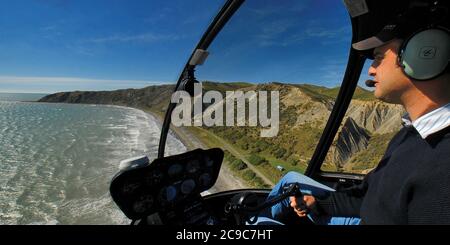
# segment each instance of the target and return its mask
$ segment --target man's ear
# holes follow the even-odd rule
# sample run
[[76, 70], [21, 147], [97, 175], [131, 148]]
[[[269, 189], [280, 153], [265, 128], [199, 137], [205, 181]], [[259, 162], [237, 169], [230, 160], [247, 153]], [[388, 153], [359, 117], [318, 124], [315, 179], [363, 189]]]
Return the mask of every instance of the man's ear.
[[450, 39], [449, 30], [438, 27], [419, 30], [406, 39], [400, 47], [398, 53], [399, 63], [403, 69], [404, 73], [408, 76], [417, 80], [421, 80], [426, 81], [437, 77], [445, 73], [448, 68], [450, 47], [449, 45]]

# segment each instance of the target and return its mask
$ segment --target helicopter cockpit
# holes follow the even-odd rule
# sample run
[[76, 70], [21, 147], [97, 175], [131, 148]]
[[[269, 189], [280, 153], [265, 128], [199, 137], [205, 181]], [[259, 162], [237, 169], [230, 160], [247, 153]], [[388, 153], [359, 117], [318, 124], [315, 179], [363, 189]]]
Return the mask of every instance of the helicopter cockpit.
[[[207, 149], [196, 149], [176, 155], [165, 156], [166, 141], [170, 128], [174, 123], [180, 101], [171, 101], [166, 110], [159, 143], [158, 158], [151, 162], [146, 156], [126, 160], [121, 163], [121, 170], [112, 180], [110, 190], [112, 198], [125, 215], [138, 225], [155, 224], [184, 225], [214, 225], [253, 224], [256, 216], [269, 216], [269, 207], [291, 196], [303, 196], [301, 188], [294, 184], [287, 187], [282, 194], [274, 198], [267, 198], [273, 184], [287, 171], [303, 171], [304, 175], [336, 190], [342, 189], [361, 183], [366, 173], [374, 168], [380, 153], [368, 150], [376, 146], [382, 148], [387, 145], [387, 140], [395, 131], [379, 121], [388, 121], [401, 113], [401, 109], [379, 105], [371, 99], [370, 83], [365, 84], [370, 88], [360, 89], [367, 77], [361, 75], [366, 61], [373, 54], [369, 51], [357, 51], [350, 44], [367, 38], [380, 30], [388, 21], [409, 6], [409, 1], [343, 0], [339, 3], [347, 16], [347, 27], [336, 28], [333, 32], [311, 28], [286, 38], [288, 32], [303, 24], [317, 27], [318, 19], [301, 20], [305, 23], [295, 23], [295, 16], [314, 16], [314, 11], [319, 11], [329, 1], [310, 3], [316, 7], [313, 12], [308, 10], [309, 5], [295, 4], [288, 8], [280, 3], [278, 8], [257, 9], [264, 4], [241, 0], [227, 0], [202, 37], [189, 58], [179, 78], [174, 90], [194, 98], [196, 94], [196, 86], [201, 83], [204, 89], [217, 88], [216, 98], [226, 95], [226, 88], [236, 88], [243, 92], [274, 89], [280, 91], [280, 104], [264, 105], [269, 109], [280, 108], [280, 131], [293, 130], [282, 134], [283, 140], [263, 140], [256, 147], [254, 137], [261, 132], [257, 130], [238, 130], [234, 127], [227, 131], [218, 129], [212, 133], [208, 130], [196, 129], [205, 138], [215, 144], [205, 144]], [[240, 73], [241, 69], [231, 70], [231, 65], [247, 59], [242, 53], [256, 44], [243, 42], [257, 36], [263, 41], [258, 44], [263, 48], [270, 48], [273, 58], [283, 52], [289, 54], [315, 52], [314, 47], [333, 45], [327, 47], [332, 51], [337, 46], [347, 51], [348, 58], [338, 64], [330, 57], [327, 67], [346, 67], [341, 76], [332, 75], [322, 78], [339, 77], [336, 89], [328, 88], [322, 84], [311, 86], [306, 84], [298, 85], [290, 83], [281, 84], [273, 77], [268, 78], [269, 83], [256, 85], [240, 84], [227, 84], [221, 87], [209, 82], [211, 71], [226, 73]], [[237, 171], [250, 170], [254, 173], [242, 173], [243, 178], [254, 179], [261, 174], [259, 184], [233, 190], [219, 190], [214, 193], [209, 192], [219, 178], [225, 160]], [[269, 76], [277, 67], [283, 67], [280, 78], [291, 79], [286, 72], [299, 58], [289, 56], [284, 60], [265, 59], [265, 53], [250, 52], [258, 61], [251, 73]], [[201, 65], [218, 50], [231, 59], [227, 61], [212, 58], [215, 69], [202, 69]], [[312, 73], [310, 68], [325, 65], [317, 61], [310, 61], [310, 66], [297, 67], [298, 72], [292, 76]], [[263, 27], [261, 34], [252, 33], [253, 26], [244, 13], [252, 14]], [[210, 99], [208, 104], [203, 101], [201, 112], [224, 105]], [[230, 50], [214, 42], [217, 37], [227, 44], [235, 44], [237, 50]], [[371, 123], [366, 122], [376, 116], [368, 115], [381, 107], [384, 113]], [[239, 32], [229, 27], [230, 23], [238, 23], [249, 28]], [[294, 94], [307, 98], [307, 103], [299, 103], [290, 97]], [[318, 44], [311, 38], [322, 38], [333, 37]], [[303, 219], [294, 224], [313, 224], [309, 219]], [[246, 33], [250, 36], [242, 37], [238, 43], [232, 38]], [[309, 48], [293, 49], [293, 46], [302, 46], [305, 41]], [[241, 138], [246, 136], [243, 132], [252, 135], [245, 143]], [[305, 55], [300, 65], [308, 63], [309, 56]], [[230, 141], [223, 141], [215, 135], [227, 136]], [[272, 18], [271, 24], [265, 25], [264, 18]], [[269, 13], [278, 12], [278, 17], [268, 17]], [[249, 160], [239, 159], [232, 156], [245, 156]], [[303, 135], [299, 141], [292, 134]], [[246, 105], [247, 111], [252, 111], [251, 105]], [[337, 22], [330, 17], [328, 24]], [[295, 111], [301, 110], [303, 114], [298, 116]], [[238, 80], [224, 76], [224, 80]], [[228, 145], [239, 145], [238, 150]], [[284, 14], [287, 19], [278, 19]], [[190, 108], [186, 115], [193, 114]], [[233, 56], [233, 52], [242, 56]], [[276, 5], [274, 0], [270, 6]], [[271, 38], [278, 35], [279, 39]], [[386, 4], [392, 7], [386, 9]]]

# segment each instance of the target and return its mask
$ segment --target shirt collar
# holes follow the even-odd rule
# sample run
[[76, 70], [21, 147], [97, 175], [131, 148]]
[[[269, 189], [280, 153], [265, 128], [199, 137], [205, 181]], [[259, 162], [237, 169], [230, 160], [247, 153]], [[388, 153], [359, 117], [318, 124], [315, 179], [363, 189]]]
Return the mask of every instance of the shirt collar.
[[403, 126], [412, 126], [416, 129], [423, 139], [424, 139], [430, 135], [435, 133], [449, 126], [450, 126], [450, 103], [447, 104], [424, 115], [418, 118], [413, 122], [411, 120], [407, 113], [402, 116]]

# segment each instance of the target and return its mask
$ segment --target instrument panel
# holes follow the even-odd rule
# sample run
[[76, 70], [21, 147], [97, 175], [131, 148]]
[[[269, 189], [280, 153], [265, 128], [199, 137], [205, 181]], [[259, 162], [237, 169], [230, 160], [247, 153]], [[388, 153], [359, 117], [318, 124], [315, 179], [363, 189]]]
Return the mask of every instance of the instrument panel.
[[224, 154], [222, 150], [217, 148], [207, 150], [199, 149], [181, 154], [157, 159], [150, 163], [143, 166], [139, 166], [122, 170], [114, 176], [110, 186], [110, 192], [113, 199], [126, 216], [131, 219], [140, 219], [156, 212], [169, 212], [185, 205], [190, 202], [200, 198], [200, 193], [209, 189], [214, 185], [218, 177]]

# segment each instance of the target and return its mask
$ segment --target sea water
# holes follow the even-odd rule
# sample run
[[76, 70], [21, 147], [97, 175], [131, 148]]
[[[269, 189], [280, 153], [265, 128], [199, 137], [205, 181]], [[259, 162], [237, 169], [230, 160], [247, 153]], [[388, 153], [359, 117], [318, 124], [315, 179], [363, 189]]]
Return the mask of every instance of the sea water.
[[[124, 107], [97, 105], [61, 104], [11, 101], [0, 101], [0, 224], [127, 224], [131, 222], [122, 213], [112, 200], [109, 193], [109, 185], [112, 178], [118, 170], [119, 162], [124, 159], [144, 154], [148, 155], [151, 160], [156, 158], [161, 125], [151, 115], [139, 110]], [[170, 133], [166, 148], [167, 154], [174, 154], [186, 151], [185, 146]]]

